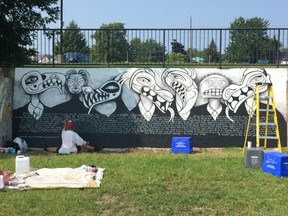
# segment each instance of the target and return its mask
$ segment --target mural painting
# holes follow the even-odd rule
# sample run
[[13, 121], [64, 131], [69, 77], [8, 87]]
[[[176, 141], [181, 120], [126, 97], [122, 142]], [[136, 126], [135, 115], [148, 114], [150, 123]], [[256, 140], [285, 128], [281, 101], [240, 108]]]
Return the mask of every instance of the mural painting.
[[[280, 70], [273, 74], [273, 69], [261, 69], [257, 68], [224, 70], [216, 69], [170, 68], [142, 68], [116, 69], [102, 68], [74, 69], [44, 68], [40, 69], [22, 68], [17, 68], [15, 75], [13, 114], [13, 137], [18, 136], [26, 140], [30, 147], [58, 146], [61, 140], [60, 136], [63, 119], [70, 119], [76, 122], [75, 129], [83, 138], [108, 148], [141, 147], [171, 147], [171, 139], [175, 136], [187, 136], [192, 137], [194, 147], [212, 147], [243, 146], [249, 110], [257, 107], [251, 100], [255, 83], [263, 82], [277, 83], [277, 87], [274, 91], [276, 96], [276, 108], [280, 107], [277, 112], [282, 145], [286, 145], [286, 122], [283, 116], [286, 116], [286, 102], [282, 100], [286, 97], [286, 71]], [[264, 95], [267, 91], [267, 85], [261, 85], [260, 91]], [[250, 136], [254, 135], [252, 130]]]

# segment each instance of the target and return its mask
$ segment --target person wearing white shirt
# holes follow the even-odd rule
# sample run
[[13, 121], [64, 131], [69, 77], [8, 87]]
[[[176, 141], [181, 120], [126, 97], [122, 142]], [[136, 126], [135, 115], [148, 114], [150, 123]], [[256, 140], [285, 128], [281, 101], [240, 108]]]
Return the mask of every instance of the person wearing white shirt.
[[46, 150], [50, 152], [62, 154], [79, 153], [82, 148], [85, 149], [90, 152], [96, 151], [96, 148], [93, 146], [89, 145], [89, 142], [86, 141], [81, 138], [77, 133], [73, 131], [74, 126], [74, 122], [70, 120], [69, 121], [65, 120], [64, 123], [64, 127], [61, 134], [62, 142], [62, 144], [60, 148], [54, 147], [45, 147], [44, 150]]

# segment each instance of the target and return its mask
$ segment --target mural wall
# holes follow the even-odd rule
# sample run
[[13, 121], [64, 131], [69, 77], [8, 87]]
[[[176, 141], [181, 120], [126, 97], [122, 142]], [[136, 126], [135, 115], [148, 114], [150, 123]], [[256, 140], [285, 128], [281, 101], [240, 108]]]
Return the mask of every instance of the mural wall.
[[[85, 139], [95, 145], [102, 144], [107, 148], [142, 147], [171, 147], [171, 139], [175, 136], [191, 136], [194, 147], [212, 147], [243, 146], [249, 110], [256, 108], [251, 99], [255, 82], [273, 82], [282, 145], [286, 145], [287, 141], [286, 112], [286, 91], [287, 69], [262, 69], [258, 68], [222, 70], [218, 69], [167, 68], [131, 68], [127, 69], [119, 68], [73, 68], [17, 68], [15, 74], [13, 113], [13, 137], [19, 136], [27, 141], [29, 147], [60, 146], [61, 140], [60, 136], [64, 119], [70, 119], [76, 122], [75, 130]], [[262, 85], [260, 89], [261, 94], [266, 94], [268, 85]], [[254, 130], [250, 130], [249, 137], [255, 135]]]

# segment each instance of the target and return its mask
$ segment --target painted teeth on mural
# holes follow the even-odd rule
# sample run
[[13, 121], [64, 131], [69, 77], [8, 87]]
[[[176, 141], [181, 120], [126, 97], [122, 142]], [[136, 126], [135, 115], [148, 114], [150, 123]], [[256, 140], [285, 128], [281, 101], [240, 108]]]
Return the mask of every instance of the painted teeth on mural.
[[88, 108], [92, 107], [91, 106], [96, 104], [97, 103], [108, 100], [109, 96], [109, 94], [107, 93], [102, 92], [100, 93], [94, 94], [90, 94], [84, 95], [84, 105]]
[[149, 94], [154, 97], [155, 95], [156, 97], [156, 92], [155, 92], [151, 90], [150, 89]]
[[171, 103], [170, 102], [166, 102], [165, 110], [169, 110], [169, 109], [171, 105]]
[[222, 90], [220, 89], [211, 89], [204, 91], [204, 94], [207, 95], [218, 96], [222, 95]]
[[146, 87], [145, 85], [142, 89], [142, 93], [145, 92], [149, 92], [150, 90], [150, 88]]
[[231, 103], [230, 104], [232, 108], [233, 111], [234, 109], [238, 103], [238, 101], [234, 101]]
[[149, 95], [145, 95], [147, 96], [145, 97], [151, 101], [153, 101], [153, 96]]
[[172, 87], [175, 91], [180, 97], [182, 100], [183, 102], [185, 99], [185, 88], [181, 83], [177, 82], [173, 82], [171, 85]]
[[250, 89], [247, 93], [247, 95], [251, 95], [255, 92], [254, 91]]
[[161, 109], [161, 103], [159, 101], [155, 101], [155, 105]]
[[156, 101], [154, 102], [155, 104], [160, 110], [161, 111], [164, 113], [167, 111], [166, 107], [169, 107], [169, 103], [167, 102], [166, 101], [161, 103], [160, 101]]
[[163, 102], [165, 102], [165, 99], [158, 95], [157, 96], [157, 100], [162, 103]]
[[247, 93], [249, 89], [248, 86], [246, 86], [242, 88], [242, 92], [243, 92]]
[[232, 96], [235, 97], [239, 97], [241, 95], [242, 91], [240, 90], [236, 90], [238, 91], [234, 92]]
[[171, 84], [176, 93], [180, 96], [183, 101], [185, 98], [185, 88], [181, 83], [177, 82], [174, 82]]
[[43, 82], [42, 86], [44, 87], [42, 88], [47, 88], [51, 86], [59, 86], [57, 87], [62, 88], [62, 81], [56, 78], [52, 78], [52, 79], [47, 80]]
[[244, 95], [240, 95], [239, 98], [239, 100], [242, 100], [248, 98]]

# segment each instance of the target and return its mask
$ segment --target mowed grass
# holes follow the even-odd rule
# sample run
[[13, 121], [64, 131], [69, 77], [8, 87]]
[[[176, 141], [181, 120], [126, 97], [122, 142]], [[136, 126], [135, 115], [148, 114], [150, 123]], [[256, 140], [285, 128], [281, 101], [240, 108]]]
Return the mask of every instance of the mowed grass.
[[[85, 153], [70, 155], [40, 154], [30, 154], [30, 163], [32, 168], [45, 168], [68, 167], [74, 168], [84, 165], [94, 164], [99, 167], [105, 168], [104, 177], [100, 188], [95, 189], [69, 189], [65, 188], [57, 189], [41, 189], [0, 191], [0, 215], [152, 215], [259, 215], [287, 215], [288, 209], [287, 201], [288, 187], [288, 178], [279, 178], [263, 172], [259, 169], [245, 168], [243, 164], [244, 158], [241, 148], [226, 148], [222, 149], [196, 149], [193, 154], [172, 154], [167, 150], [144, 149], [120, 153], [103, 152], [90, 154]], [[13, 173], [15, 169], [15, 155], [0, 155], [0, 170], [9, 170]]]

